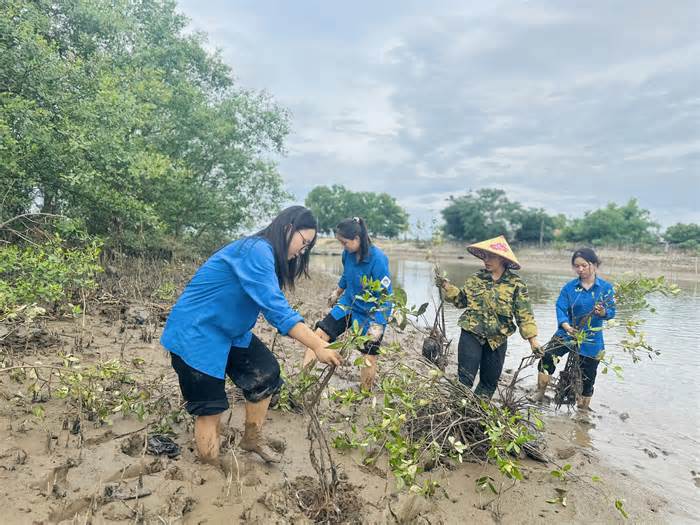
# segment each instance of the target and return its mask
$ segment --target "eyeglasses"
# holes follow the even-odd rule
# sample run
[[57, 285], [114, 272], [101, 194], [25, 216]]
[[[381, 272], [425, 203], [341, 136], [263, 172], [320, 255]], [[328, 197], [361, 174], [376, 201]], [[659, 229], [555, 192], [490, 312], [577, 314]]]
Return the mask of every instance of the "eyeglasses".
[[300, 236], [302, 239], [303, 243], [302, 247], [300, 251], [303, 252], [307, 250], [311, 245], [313, 240], [307, 240], [301, 232], [300, 230], [297, 230], [297, 232]]

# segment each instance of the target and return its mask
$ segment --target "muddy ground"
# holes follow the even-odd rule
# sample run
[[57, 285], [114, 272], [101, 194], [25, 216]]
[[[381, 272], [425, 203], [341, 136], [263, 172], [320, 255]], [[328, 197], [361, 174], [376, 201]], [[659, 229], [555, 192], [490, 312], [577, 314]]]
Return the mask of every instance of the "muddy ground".
[[[232, 467], [230, 475], [198, 462], [193, 451], [191, 418], [182, 412], [176, 377], [158, 340], [169, 301], [104, 298], [90, 308], [88, 317], [47, 321], [42, 327], [4, 338], [0, 362], [0, 497], [3, 523], [309, 523], [307, 506], [318, 482], [310, 463], [307, 424], [302, 414], [271, 410], [264, 431], [268, 439], [284, 454], [281, 465], [268, 465], [236, 447], [243, 424], [243, 404], [232, 385], [228, 389], [232, 409], [224, 417], [223, 449]], [[359, 452], [332, 452], [342, 474], [344, 495], [337, 502], [345, 523], [531, 523], [556, 521], [571, 523], [612, 523], [624, 521], [612, 502], [620, 498], [633, 523], [660, 523], [690, 521], [690, 517], [680, 515], [664, 497], [651, 493], [629, 473], [630, 465], [602, 465], [585, 441], [586, 425], [604, 424], [605, 410], [586, 419], [564, 412], [547, 419], [546, 439], [549, 455], [573, 466], [570, 479], [562, 481], [549, 474], [554, 466], [523, 459], [525, 480], [504, 491], [500, 498], [476, 489], [475, 480], [485, 475], [503, 479], [492, 465], [466, 462], [449, 470], [438, 469], [426, 474], [441, 486], [431, 498], [399, 490], [384, 457], [371, 469], [362, 464]], [[132, 378], [151, 393], [147, 403], [154, 413], [141, 420], [134, 415], [110, 414], [110, 423], [89, 420], [70, 399], [59, 399], [60, 385], [51, 367], [62, 368], [69, 353], [79, 359], [82, 367], [117, 358]], [[325, 299], [336, 279], [316, 273], [311, 281], [304, 281], [291, 298], [311, 323], [325, 312]], [[266, 323], [259, 323], [257, 334], [274, 349], [289, 375], [295, 374], [303, 350], [289, 338], [277, 337]], [[147, 435], [170, 430], [182, 453], [172, 458], [147, 454]], [[355, 383], [360, 373], [350, 364], [331, 383], [331, 388]], [[387, 339], [399, 338], [407, 351], [417, 351], [421, 338], [418, 333], [390, 334]], [[36, 374], [12, 368], [24, 364], [37, 365]], [[566, 507], [556, 500], [559, 489], [566, 491]], [[335, 409], [327, 403], [322, 404], [328, 416]], [[28, 389], [37, 383], [34, 396]], [[590, 481], [596, 475], [603, 481]]]

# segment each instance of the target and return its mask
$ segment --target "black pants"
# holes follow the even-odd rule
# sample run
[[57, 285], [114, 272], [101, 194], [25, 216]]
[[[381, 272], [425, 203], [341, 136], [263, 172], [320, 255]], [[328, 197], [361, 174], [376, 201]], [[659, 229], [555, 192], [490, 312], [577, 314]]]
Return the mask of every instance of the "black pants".
[[[550, 376], [555, 372], [556, 364], [560, 358], [570, 352], [572, 348], [569, 344], [559, 337], [554, 337], [548, 344], [556, 343], [554, 347], [546, 352], [538, 364], [538, 370], [541, 372], [547, 372]], [[597, 369], [600, 361], [594, 358], [584, 356], [579, 354], [579, 366], [581, 371], [582, 381], [582, 396], [589, 397], [593, 395], [595, 381], [597, 374]]]
[[479, 383], [475, 391], [476, 395], [488, 398], [493, 396], [503, 369], [507, 347], [507, 341], [495, 349], [491, 349], [488, 343], [481, 344], [475, 336], [462, 329], [458, 346], [458, 377], [461, 383], [472, 388], [477, 371], [479, 371]]
[[[250, 344], [247, 348], [231, 347], [228, 356], [226, 374], [242, 391], [246, 401], [258, 402], [278, 392], [283, 383], [278, 362], [274, 355], [260, 339], [253, 335]], [[181, 391], [186, 403], [185, 408], [191, 414], [197, 416], [205, 416], [219, 414], [228, 409], [229, 405], [225, 390], [225, 379], [220, 379], [201, 372], [191, 367], [177, 355], [171, 353], [171, 363], [177, 374]]]
[[[352, 316], [349, 314], [342, 318], [337, 320], [329, 313], [327, 316], [316, 324], [316, 328], [319, 328], [329, 336], [329, 342], [334, 342], [352, 325]], [[361, 353], [369, 355], [378, 355], [383, 337], [383, 333], [378, 340], [371, 340], [366, 342], [363, 347], [358, 349]]]

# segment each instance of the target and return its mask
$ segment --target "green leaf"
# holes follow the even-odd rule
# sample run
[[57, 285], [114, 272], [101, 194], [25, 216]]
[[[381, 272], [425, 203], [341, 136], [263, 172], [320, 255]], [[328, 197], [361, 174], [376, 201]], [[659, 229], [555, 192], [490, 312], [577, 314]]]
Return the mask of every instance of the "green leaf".
[[618, 499], [616, 500], [615, 501], [615, 507], [625, 519], [629, 518], [629, 514], [625, 511], [623, 501]]
[[404, 289], [400, 287], [396, 286], [394, 289], [394, 302], [399, 306], [406, 306], [407, 302], [407, 295]]

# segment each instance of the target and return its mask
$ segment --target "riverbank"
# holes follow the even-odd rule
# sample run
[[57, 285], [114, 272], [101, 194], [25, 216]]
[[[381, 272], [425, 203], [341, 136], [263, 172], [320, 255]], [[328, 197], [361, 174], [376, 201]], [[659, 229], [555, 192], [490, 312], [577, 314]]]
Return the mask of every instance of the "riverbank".
[[[228, 478], [216, 469], [198, 463], [193, 452], [191, 417], [183, 414], [176, 379], [157, 341], [168, 305], [103, 299], [87, 319], [52, 321], [31, 333], [25, 344], [2, 357], [6, 368], [29, 362], [39, 368], [20, 375], [14, 370], [0, 374], [0, 425], [4, 430], [0, 443], [0, 493], [5, 503], [3, 523], [97, 522], [122, 523], [233, 523], [309, 523], [302, 511], [304, 491], [311, 487], [315, 474], [310, 464], [306, 423], [299, 414], [275, 410], [269, 414], [264, 433], [284, 453], [281, 465], [269, 466], [237, 448], [245, 410], [233, 387], [227, 389], [232, 408], [225, 416], [225, 450], [235, 468]], [[475, 480], [489, 475], [500, 483], [502, 477], [494, 466], [480, 463], [465, 463], [448, 470], [435, 470], [425, 475], [441, 486], [431, 498], [396, 490], [396, 483], [383, 455], [372, 469], [362, 464], [359, 453], [332, 451], [345, 483], [347, 523], [529, 523], [559, 521], [571, 523], [624, 523], [613, 501], [621, 500], [633, 523], [659, 523], [691, 521], [668, 502], [629, 474], [627, 465], [604, 465], [588, 447], [573, 436], [584, 434], [591, 421], [561, 414], [547, 419], [546, 438], [549, 453], [561, 463], [573, 466], [564, 480], [551, 476], [554, 466], [522, 459], [525, 480], [505, 489], [499, 500], [491, 492], [477, 491]], [[111, 426], [76, 416], [76, 396], [59, 399], [60, 384], [44, 385], [53, 367], [64, 370], [70, 359], [79, 359], [83, 370], [112, 359], [119, 361], [128, 376], [119, 387], [125, 395], [131, 381], [148, 387], [148, 403], [156, 414], [140, 421], [133, 415], [110, 414]], [[290, 297], [311, 324], [325, 313], [325, 298], [335, 279], [317, 272]], [[273, 347], [287, 374], [295, 374], [303, 351], [290, 339], [275, 337], [272, 329], [263, 322], [256, 331], [263, 341]], [[148, 455], [146, 447], [148, 432], [170, 431], [182, 454], [174, 458]], [[389, 334], [386, 341], [398, 341], [406, 352], [416, 352], [422, 339], [419, 333]], [[357, 383], [359, 371], [351, 364], [339, 371], [329, 388]], [[331, 416], [335, 409], [324, 400], [324, 415]]]
[[[672, 281], [683, 281], [700, 282], [700, 257], [689, 255], [679, 251], [671, 250], [666, 253], [654, 253], [606, 248], [600, 248], [597, 252], [602, 260], [601, 271], [607, 275], [619, 275], [630, 272], [643, 274], [649, 277], [665, 276]], [[375, 242], [390, 256], [400, 256], [416, 259], [428, 259], [472, 265], [480, 264], [465, 248], [466, 244], [447, 242], [437, 246], [430, 246], [426, 243], [380, 239]], [[572, 248], [561, 249], [550, 247], [540, 249], [528, 247], [514, 250], [524, 269], [532, 271], [560, 272], [567, 275], [570, 271]], [[314, 254], [340, 255], [342, 248], [334, 238], [319, 238], [314, 250]]]

